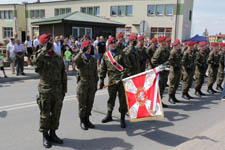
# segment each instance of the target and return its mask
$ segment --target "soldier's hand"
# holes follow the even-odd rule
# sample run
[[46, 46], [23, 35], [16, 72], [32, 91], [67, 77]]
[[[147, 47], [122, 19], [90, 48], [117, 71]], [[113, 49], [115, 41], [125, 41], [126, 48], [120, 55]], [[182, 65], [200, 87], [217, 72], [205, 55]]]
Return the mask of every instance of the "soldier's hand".
[[100, 82], [99, 87], [99, 89], [103, 89], [104, 85], [104, 82]]

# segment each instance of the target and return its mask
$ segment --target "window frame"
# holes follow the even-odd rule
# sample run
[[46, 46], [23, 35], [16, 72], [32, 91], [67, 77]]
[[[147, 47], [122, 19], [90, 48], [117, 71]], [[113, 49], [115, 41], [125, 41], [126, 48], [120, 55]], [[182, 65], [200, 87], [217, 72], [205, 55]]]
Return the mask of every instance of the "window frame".
[[[125, 12], [127, 17], [128, 16], [133, 16], [133, 5], [126, 5]], [[128, 8], [131, 7], [131, 14], [128, 14]]]
[[[156, 7], [156, 15], [159, 16], [163, 16], [164, 14], [164, 8], [165, 8], [163, 4], [157, 4]], [[159, 6], [162, 6], [162, 13], [158, 14], [158, 10]]]
[[[11, 27], [2, 27], [2, 29], [3, 33], [2, 31], [3, 36], [2, 36], [5, 40], [5, 38], [9, 38], [13, 36], [13, 28]], [[7, 32], [9, 33], [6, 33]]]
[[[94, 7], [94, 16], [100, 16], [100, 8], [101, 7], [98, 6]], [[99, 9], [99, 11], [96, 10]], [[97, 13], [98, 11], [98, 15]]]
[[[122, 5], [120, 6], [118, 6], [118, 16], [122, 17], [126, 15], [126, 6]], [[120, 8], [125, 8], [123, 9], [124, 13], [122, 14], [120, 14]]]
[[[173, 16], [174, 14], [174, 5], [172, 4], [169, 4], [165, 5], [165, 12], [166, 16]], [[167, 14], [167, 9], [168, 11], [169, 6], [172, 6], [171, 11], [172, 9], [172, 13], [171, 14]]]
[[[111, 6], [110, 13], [111, 17], [112, 16], [118, 16], [118, 6]], [[113, 8], [117, 9], [115, 10], [116, 14], [114, 15], [112, 13]]]
[[[155, 16], [156, 14], [156, 5], [147, 5], [147, 15], [150, 16]], [[149, 13], [149, 8], [152, 6], [154, 10], [153, 9], [153, 14]]]

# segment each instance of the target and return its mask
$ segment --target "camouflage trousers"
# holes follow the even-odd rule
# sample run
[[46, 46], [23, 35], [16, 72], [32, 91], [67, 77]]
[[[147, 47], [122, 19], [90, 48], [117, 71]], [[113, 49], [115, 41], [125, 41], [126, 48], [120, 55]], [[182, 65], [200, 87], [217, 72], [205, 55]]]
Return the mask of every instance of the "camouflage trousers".
[[108, 98], [107, 107], [108, 111], [113, 111], [114, 105], [115, 107], [115, 102], [117, 95], [118, 92], [119, 102], [120, 104], [119, 111], [122, 115], [123, 114], [127, 113], [127, 104], [126, 102], [125, 91], [122, 83], [121, 82], [117, 84], [109, 87], [108, 88], [109, 100]]
[[224, 72], [222, 71], [223, 72], [219, 71], [217, 75], [217, 82], [216, 80], [217, 85], [221, 86], [223, 82], [224, 78]]
[[78, 107], [79, 111], [79, 117], [82, 118], [90, 116], [91, 114], [92, 109], [94, 101], [95, 95], [97, 88], [97, 83], [94, 83], [97, 81], [90, 81], [92, 82], [84, 81], [80, 80], [78, 83], [77, 88], [77, 98], [79, 103]]
[[188, 71], [188, 73], [184, 68], [183, 71], [183, 78], [182, 91], [183, 93], [187, 93], [192, 85], [194, 72], [193, 70]]
[[178, 88], [181, 76], [181, 71], [179, 70], [175, 70], [171, 68], [170, 70], [169, 77], [170, 84], [169, 85], [168, 93], [171, 94], [175, 94], [177, 89]]
[[47, 131], [51, 129], [52, 130], [57, 130], [59, 126], [59, 122], [61, 113], [61, 108], [62, 110], [64, 96], [61, 94], [57, 92], [53, 93], [40, 93], [39, 97], [37, 101], [38, 104], [40, 109], [40, 127], [39, 131], [42, 132]]
[[218, 70], [218, 68], [209, 68], [209, 74], [208, 87], [209, 89], [213, 87], [213, 85], [216, 81], [217, 74]]
[[195, 72], [195, 89], [197, 90], [201, 90], [202, 85], [204, 84], [205, 72], [206, 71], [201, 71], [203, 72]]
[[168, 78], [168, 76], [169, 72], [167, 71], [162, 71], [161, 73], [160, 71], [159, 78], [159, 84], [161, 99], [163, 96], [163, 94], [167, 84]]

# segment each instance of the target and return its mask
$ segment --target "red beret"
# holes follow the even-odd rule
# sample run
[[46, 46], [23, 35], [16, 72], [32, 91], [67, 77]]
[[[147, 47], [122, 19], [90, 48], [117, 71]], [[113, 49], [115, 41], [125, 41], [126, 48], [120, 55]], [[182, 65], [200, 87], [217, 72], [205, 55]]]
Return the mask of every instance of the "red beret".
[[171, 42], [171, 38], [169, 36], [167, 39], [166, 37], [166, 42]]
[[162, 42], [166, 40], [166, 38], [167, 37], [163, 36], [158, 38], [158, 42]]
[[193, 41], [189, 41], [185, 43], [189, 46], [192, 46], [196, 44], [198, 42]]
[[139, 36], [138, 38], [139, 42], [140, 40], [144, 40], [144, 36], [142, 35], [143, 36]]
[[199, 46], [203, 46], [207, 45], [207, 42], [199, 42]]
[[108, 39], [108, 44], [112, 44], [116, 42], [114, 37], [112, 37]]
[[90, 43], [90, 42], [91, 41], [87, 40], [83, 42], [82, 43], [81, 48], [87, 47]]
[[213, 43], [215, 42], [211, 43], [211, 46], [216, 47], [218, 46], [218, 43]]
[[151, 41], [154, 43], [155, 42], [157, 42], [157, 38], [153, 38]]
[[220, 43], [220, 47], [222, 48], [225, 47], [225, 43]]
[[131, 41], [135, 40], [136, 39], [136, 35], [134, 34], [132, 34], [130, 35], [128, 40]]
[[173, 45], [176, 46], [179, 44], [180, 44], [180, 39], [179, 41], [178, 39], [174, 41]]
[[123, 39], [124, 35], [121, 31], [120, 33], [118, 33], [116, 37], [119, 38], [121, 38], [122, 37]]
[[41, 43], [46, 43], [50, 40], [51, 36], [51, 34], [42, 34], [39, 39]]

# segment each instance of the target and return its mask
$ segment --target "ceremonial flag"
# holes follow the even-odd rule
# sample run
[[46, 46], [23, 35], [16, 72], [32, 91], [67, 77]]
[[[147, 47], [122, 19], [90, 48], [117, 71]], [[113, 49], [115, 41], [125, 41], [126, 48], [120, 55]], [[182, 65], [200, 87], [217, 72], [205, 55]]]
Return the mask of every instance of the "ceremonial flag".
[[123, 79], [123, 83], [125, 91], [128, 108], [129, 115], [130, 119], [131, 122], [135, 122], [147, 120], [155, 120], [164, 118], [164, 114], [160, 96], [159, 92], [159, 88], [158, 84], [159, 80], [159, 72], [163, 70], [159, 67], [158, 67], [151, 70]]

